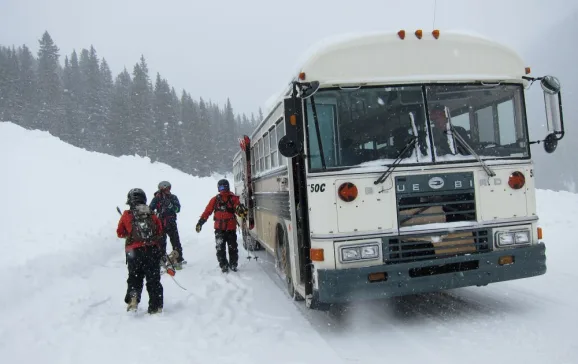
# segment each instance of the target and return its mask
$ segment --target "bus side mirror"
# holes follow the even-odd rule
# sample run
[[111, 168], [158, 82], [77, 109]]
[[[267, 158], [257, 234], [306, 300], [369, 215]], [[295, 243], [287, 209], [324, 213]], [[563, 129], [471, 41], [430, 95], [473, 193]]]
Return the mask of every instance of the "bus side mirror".
[[547, 135], [543, 142], [545, 151], [548, 153], [553, 153], [556, 149], [558, 144], [558, 140], [555, 134], [551, 133], [552, 134]]
[[302, 151], [302, 147], [301, 143], [294, 140], [286, 134], [279, 141], [278, 145], [278, 149], [280, 154], [287, 158], [292, 158], [298, 155]]
[[547, 123], [547, 127], [550, 132], [544, 140], [544, 148], [547, 153], [552, 153], [556, 150], [558, 143], [564, 136], [564, 131], [561, 96], [561, 86], [559, 80], [553, 76], [545, 76], [540, 81], [541, 87], [543, 91], [544, 95], [545, 108]]

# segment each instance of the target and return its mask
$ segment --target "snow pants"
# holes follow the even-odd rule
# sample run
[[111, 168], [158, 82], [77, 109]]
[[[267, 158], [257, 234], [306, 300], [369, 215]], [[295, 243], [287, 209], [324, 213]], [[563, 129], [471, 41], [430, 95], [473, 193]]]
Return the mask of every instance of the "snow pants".
[[144, 282], [146, 278], [146, 286], [149, 298], [148, 311], [151, 312], [163, 307], [163, 287], [160, 280], [160, 251], [158, 247], [154, 246], [148, 246], [139, 248], [126, 253], [128, 270], [127, 289], [125, 300], [127, 304], [130, 302], [131, 297], [136, 297], [138, 302], [140, 303]]
[[[216, 246], [216, 254], [219, 265], [222, 268], [226, 266], [237, 267], [238, 263], [238, 247], [236, 230], [215, 230]], [[229, 253], [229, 259], [227, 262], [226, 250], [227, 246]]]
[[171, 245], [172, 245], [172, 249], [178, 252], [179, 256], [177, 260], [179, 263], [184, 260], [182, 246], [180, 240], [177, 224], [176, 220], [169, 219], [164, 222], [163, 232], [163, 236], [161, 242], [161, 254], [166, 253], [167, 241], [167, 235], [170, 239]]

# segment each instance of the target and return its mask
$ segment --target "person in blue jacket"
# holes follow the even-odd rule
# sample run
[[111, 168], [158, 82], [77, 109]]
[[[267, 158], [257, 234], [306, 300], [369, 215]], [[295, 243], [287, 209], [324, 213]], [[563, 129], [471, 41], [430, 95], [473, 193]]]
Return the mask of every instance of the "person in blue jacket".
[[175, 266], [176, 270], [182, 268], [182, 264], [187, 264], [183, 257], [183, 251], [179, 236], [177, 224], [177, 213], [180, 212], [181, 206], [177, 196], [171, 193], [171, 184], [167, 181], [161, 181], [158, 185], [158, 190], [155, 194], [150, 204], [150, 209], [157, 212], [162, 224], [163, 230], [163, 237], [161, 241], [161, 254], [166, 254], [167, 234], [170, 239], [172, 247], [178, 254], [177, 263]]

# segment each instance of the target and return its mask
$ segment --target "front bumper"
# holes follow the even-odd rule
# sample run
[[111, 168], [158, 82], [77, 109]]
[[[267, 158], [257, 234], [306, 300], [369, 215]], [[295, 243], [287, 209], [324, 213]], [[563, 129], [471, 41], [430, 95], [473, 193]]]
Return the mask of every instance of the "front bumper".
[[[386, 264], [370, 267], [335, 270], [317, 270], [318, 289], [313, 291], [313, 296], [318, 302], [327, 303], [336, 303], [383, 298], [436, 291], [498, 282], [543, 275], [546, 271], [545, 243], [473, 255], [469, 255], [399, 264]], [[368, 277], [370, 273], [380, 273], [385, 273], [386, 280], [378, 282], [370, 282]], [[498, 265], [499, 257], [510, 255], [514, 257], [514, 263], [507, 265]]]

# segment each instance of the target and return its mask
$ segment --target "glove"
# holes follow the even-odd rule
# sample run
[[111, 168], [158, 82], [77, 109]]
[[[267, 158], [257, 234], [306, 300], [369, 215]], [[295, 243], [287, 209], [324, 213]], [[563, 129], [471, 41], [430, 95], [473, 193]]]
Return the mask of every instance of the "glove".
[[197, 224], [195, 229], [198, 234], [201, 231], [202, 225], [207, 221], [203, 219], [199, 219], [198, 223]]
[[246, 207], [242, 204], [241, 204], [237, 206], [236, 210], [236, 214], [240, 217], [244, 219], [246, 218], [248, 211]]

